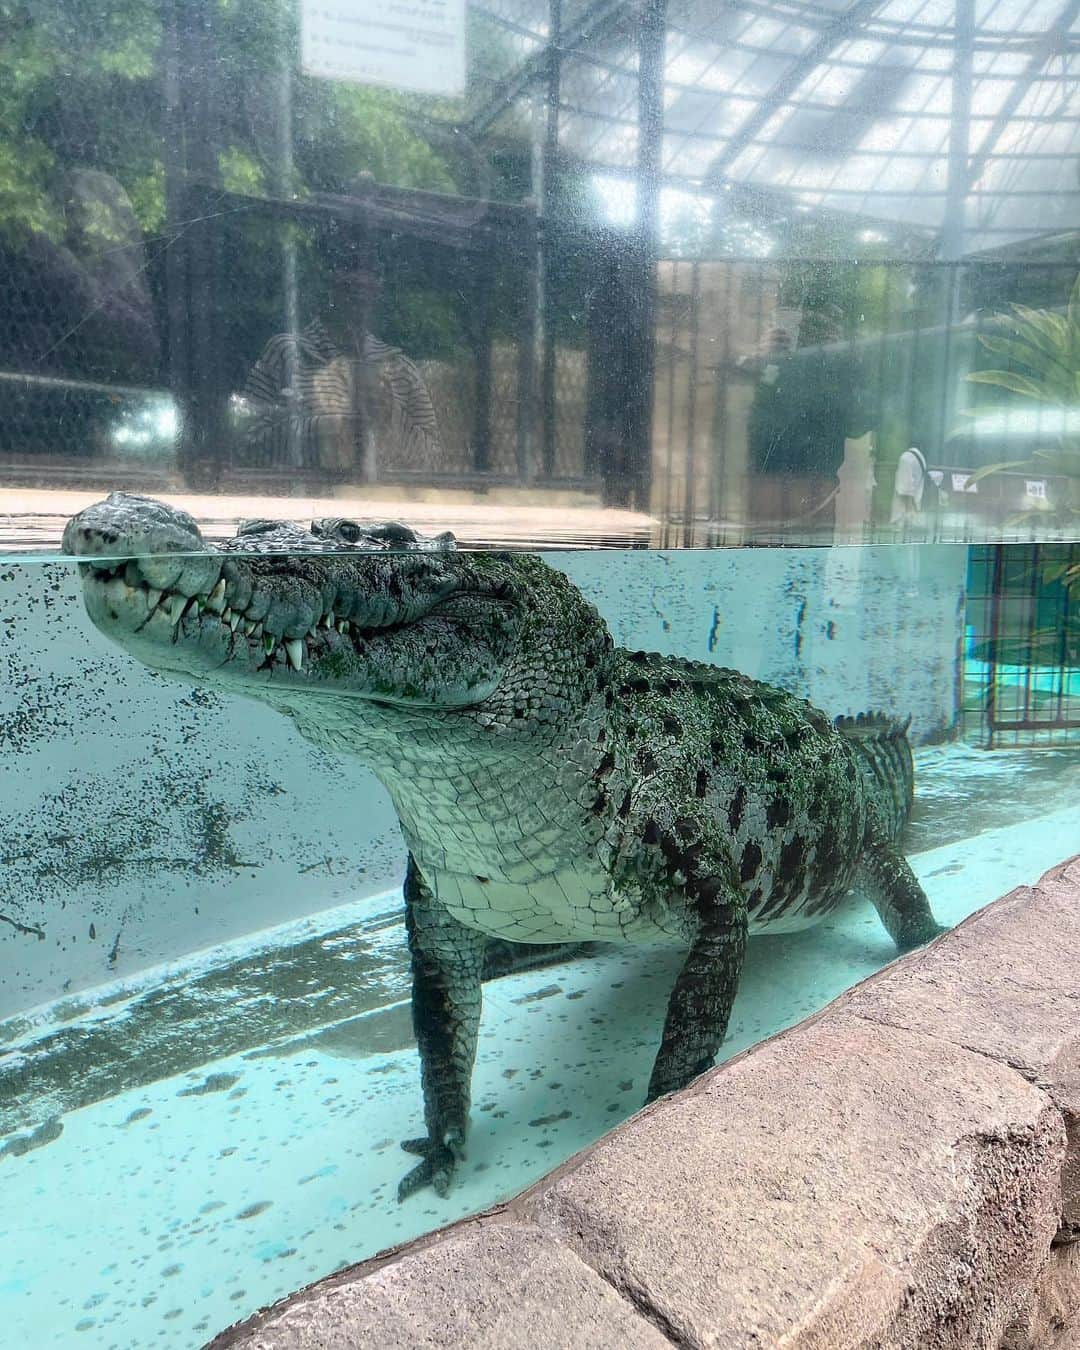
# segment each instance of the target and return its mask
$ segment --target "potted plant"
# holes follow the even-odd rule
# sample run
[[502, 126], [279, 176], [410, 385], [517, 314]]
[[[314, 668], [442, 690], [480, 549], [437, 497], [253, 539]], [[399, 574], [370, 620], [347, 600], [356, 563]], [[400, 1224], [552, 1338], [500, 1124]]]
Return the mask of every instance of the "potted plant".
[[1062, 480], [1063, 494], [1044, 515], [1047, 522], [1066, 529], [1080, 521], [1080, 278], [1078, 274], [1064, 313], [1012, 304], [1009, 314], [997, 316], [999, 332], [979, 336], [982, 347], [1005, 361], [1002, 368], [975, 371], [965, 376], [968, 381], [1008, 391], [1035, 405], [1045, 442], [1028, 457], [984, 466], [971, 476], [972, 484], [1006, 470], [1027, 471], [1042, 478], [1052, 476]]

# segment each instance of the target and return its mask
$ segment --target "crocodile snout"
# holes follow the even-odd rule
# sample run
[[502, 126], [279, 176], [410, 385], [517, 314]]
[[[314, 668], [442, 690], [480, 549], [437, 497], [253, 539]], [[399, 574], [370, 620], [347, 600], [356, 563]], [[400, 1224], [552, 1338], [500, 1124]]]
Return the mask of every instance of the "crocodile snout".
[[210, 592], [221, 574], [220, 551], [204, 540], [194, 520], [181, 510], [147, 498], [114, 492], [105, 501], [93, 504], [72, 518], [65, 529], [62, 544], [64, 551], [83, 560], [84, 568], [92, 575], [106, 577], [133, 565], [142, 584], [155, 590], [179, 592], [189, 597]]

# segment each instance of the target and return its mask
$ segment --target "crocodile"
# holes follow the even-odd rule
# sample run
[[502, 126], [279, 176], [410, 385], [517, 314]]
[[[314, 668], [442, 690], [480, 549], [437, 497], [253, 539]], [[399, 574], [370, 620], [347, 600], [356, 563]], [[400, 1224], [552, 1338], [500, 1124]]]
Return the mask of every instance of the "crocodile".
[[832, 913], [854, 886], [869, 898], [899, 950], [920, 946], [942, 930], [898, 844], [912, 804], [913, 772], [907, 725], [875, 713], [834, 720], [802, 698], [728, 668], [617, 647], [600, 615], [565, 575], [532, 553], [463, 550], [449, 534], [429, 539], [401, 524], [247, 522], [227, 541], [208, 542], [188, 513], [148, 498], [116, 493], [74, 516], [64, 532], [64, 549], [80, 559], [85, 605], [93, 623], [140, 662], [165, 675], [256, 698], [292, 720], [300, 734], [324, 750], [360, 756], [390, 793], [409, 853], [404, 889], [414, 1028], [420, 1057], [425, 1134], [402, 1145], [420, 1158], [399, 1186], [401, 1199], [428, 1185], [445, 1195], [464, 1154], [484, 978], [493, 948], [515, 944], [661, 943], [686, 950], [669, 999], [646, 1100], [680, 1089], [712, 1064], [726, 1031], [749, 934], [800, 930]]

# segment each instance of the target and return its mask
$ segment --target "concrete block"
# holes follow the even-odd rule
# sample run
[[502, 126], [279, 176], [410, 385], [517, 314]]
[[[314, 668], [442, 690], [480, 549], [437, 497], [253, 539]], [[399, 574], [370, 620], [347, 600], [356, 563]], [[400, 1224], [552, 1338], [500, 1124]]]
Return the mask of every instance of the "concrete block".
[[709, 1074], [689, 1091], [659, 1104], [627, 1123], [563, 1176], [529, 1196], [523, 1211], [576, 1252], [685, 1347], [799, 1346], [803, 1350], [872, 1346], [925, 1350], [996, 1345], [1016, 1319], [1026, 1315], [1057, 1229], [1064, 1133], [1060, 1116], [1046, 1095], [1004, 1066], [923, 1035], [872, 1023], [835, 1010]]
[[998, 1350], [1076, 1350], [1080, 1345], [1080, 1243], [1053, 1248], [1046, 1271], [1036, 1287], [1026, 1316], [1019, 1318]]
[[1062, 1175], [1063, 1236], [1080, 1237], [1080, 856], [1051, 869], [1034, 887], [1021, 887], [973, 915], [940, 941], [881, 972], [842, 996], [835, 1006], [881, 1024], [909, 1029], [975, 1051], [1010, 1066], [1051, 1095], [1065, 1119], [1070, 1143]]
[[212, 1341], [213, 1350], [235, 1347], [248, 1350], [411, 1350], [425, 1345], [445, 1350], [468, 1346], [490, 1350], [517, 1350], [529, 1346], [576, 1350], [671, 1350], [665, 1337], [567, 1247], [528, 1224], [495, 1220], [461, 1224], [436, 1241], [416, 1244], [387, 1260], [369, 1262], [325, 1280]]

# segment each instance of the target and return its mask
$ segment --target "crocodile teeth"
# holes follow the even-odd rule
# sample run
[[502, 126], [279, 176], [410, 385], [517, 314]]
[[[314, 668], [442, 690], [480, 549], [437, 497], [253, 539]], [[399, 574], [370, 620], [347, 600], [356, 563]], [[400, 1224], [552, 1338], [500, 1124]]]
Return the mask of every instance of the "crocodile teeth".
[[205, 602], [206, 607], [217, 613], [222, 613], [225, 608], [225, 581], [222, 577], [209, 594]]
[[349, 626], [346, 620], [339, 620], [336, 625], [337, 630], [339, 634], [345, 634], [347, 631]]
[[334, 627], [335, 623], [335, 617], [332, 611], [330, 611], [321, 617], [317, 626], [329, 629]]
[[151, 611], [155, 609], [159, 603], [163, 594], [162, 590], [154, 588], [148, 588], [146, 593], [148, 607]]
[[163, 607], [165, 608], [173, 625], [177, 625], [182, 617], [188, 602], [187, 598], [180, 594], [173, 594], [168, 600]]
[[276, 646], [276, 639], [270, 634], [263, 635], [263, 644], [265, 653], [269, 656], [273, 653]]
[[289, 663], [295, 670], [300, 671], [302, 667], [302, 663], [304, 647], [303, 641], [299, 639], [286, 640], [284, 644]]
[[255, 621], [247, 620], [243, 621], [244, 632], [246, 636], [250, 636], [254, 633], [257, 625]]
[[116, 576], [107, 583], [105, 588], [106, 594], [112, 603], [119, 606], [123, 603], [130, 588], [126, 584], [121, 577]]
[[189, 615], [193, 615], [197, 616], [205, 606], [205, 602], [197, 596], [188, 603], [184, 612], [185, 616]]
[[224, 622], [227, 622], [232, 632], [236, 632], [238, 626], [241, 620], [241, 616], [238, 612], [233, 612], [227, 609], [222, 617]]

